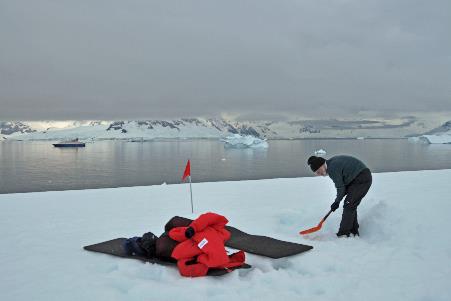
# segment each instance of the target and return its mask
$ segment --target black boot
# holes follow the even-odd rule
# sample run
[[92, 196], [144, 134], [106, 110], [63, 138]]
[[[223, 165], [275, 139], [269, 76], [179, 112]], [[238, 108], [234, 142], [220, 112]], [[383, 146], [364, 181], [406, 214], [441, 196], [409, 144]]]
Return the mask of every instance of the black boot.
[[151, 258], [155, 257], [156, 253], [156, 244], [158, 237], [151, 232], [146, 232], [148, 233], [143, 234], [142, 238], [139, 242], [140, 247], [146, 251], [146, 253], [147, 257]]
[[123, 249], [126, 255], [131, 256], [133, 255], [146, 256], [146, 252], [141, 246], [141, 237], [133, 237], [125, 240], [122, 244]]
[[348, 231], [342, 231], [340, 230], [337, 234], [336, 232], [337, 237], [341, 237], [343, 236], [350, 237], [350, 232]]
[[355, 236], [359, 236], [359, 232], [358, 229], [354, 229], [349, 232]]

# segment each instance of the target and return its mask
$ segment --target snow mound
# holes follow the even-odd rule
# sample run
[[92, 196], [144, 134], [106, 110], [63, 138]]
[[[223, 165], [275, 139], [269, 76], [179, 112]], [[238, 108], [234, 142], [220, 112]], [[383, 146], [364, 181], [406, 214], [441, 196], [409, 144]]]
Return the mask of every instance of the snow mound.
[[224, 146], [228, 148], [268, 148], [269, 145], [268, 145], [267, 141], [250, 135], [243, 136], [238, 134], [236, 134], [224, 138], [220, 140], [225, 143]]

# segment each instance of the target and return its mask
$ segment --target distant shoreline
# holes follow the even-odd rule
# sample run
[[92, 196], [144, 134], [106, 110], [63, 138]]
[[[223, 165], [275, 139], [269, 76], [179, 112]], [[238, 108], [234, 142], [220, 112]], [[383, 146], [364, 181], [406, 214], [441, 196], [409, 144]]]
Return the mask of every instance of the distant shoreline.
[[[129, 141], [132, 139], [139, 139], [142, 137], [136, 137], [134, 138], [80, 138], [80, 140], [85, 141], [90, 141], [94, 142], [99, 141], [110, 141], [129, 142], [133, 143], [150, 142], [165, 142], [163, 141], [172, 142], [190, 141], [205, 140], [217, 140], [221, 139], [220, 137], [216, 138], [207, 138], [209, 137], [201, 138], [151, 138], [147, 139], [145, 138], [141, 141]], [[288, 141], [311, 140], [404, 140], [412, 137], [366, 137], [362, 139], [350, 137], [320, 137], [316, 138], [312, 137], [313, 138], [267, 138], [266, 141]], [[0, 140], [0, 142], [22, 142], [57, 141], [62, 139], [29, 139], [25, 140], [17, 139], [3, 139], [5, 140]]]

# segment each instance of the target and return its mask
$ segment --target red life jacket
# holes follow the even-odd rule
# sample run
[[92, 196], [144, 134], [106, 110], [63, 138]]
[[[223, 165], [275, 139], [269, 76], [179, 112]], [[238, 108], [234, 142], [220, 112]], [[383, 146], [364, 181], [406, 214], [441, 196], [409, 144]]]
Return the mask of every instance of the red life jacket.
[[191, 239], [185, 238], [185, 232], [188, 227], [178, 227], [170, 230], [169, 235], [172, 239], [180, 242], [174, 249], [171, 256], [178, 261], [177, 263], [181, 276], [192, 277], [205, 276], [210, 268], [228, 268], [240, 266], [245, 262], [245, 255], [243, 250], [228, 256], [225, 249], [224, 244], [230, 237], [230, 232], [224, 228], [228, 221], [224, 216], [209, 212], [201, 215], [189, 225], [196, 231], [194, 235]]

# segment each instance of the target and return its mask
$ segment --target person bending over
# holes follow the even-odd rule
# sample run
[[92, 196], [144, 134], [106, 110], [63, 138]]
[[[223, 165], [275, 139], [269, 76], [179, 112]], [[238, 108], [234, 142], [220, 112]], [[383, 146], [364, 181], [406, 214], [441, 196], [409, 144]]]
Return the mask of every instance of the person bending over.
[[332, 211], [338, 209], [341, 201], [345, 195], [342, 217], [337, 237], [344, 236], [350, 237], [350, 234], [359, 236], [359, 225], [357, 215], [357, 209], [364, 197], [370, 189], [372, 182], [372, 177], [371, 172], [367, 166], [361, 161], [354, 157], [346, 155], [338, 155], [327, 160], [321, 157], [313, 156], [309, 157], [307, 163], [316, 176], [329, 176], [334, 183], [337, 190], [337, 194], [335, 200], [330, 207]]

